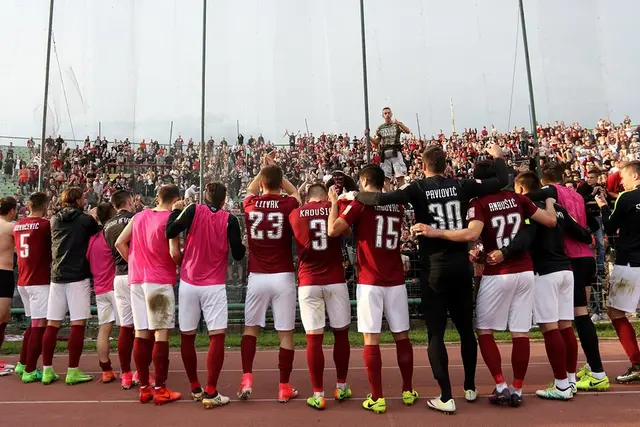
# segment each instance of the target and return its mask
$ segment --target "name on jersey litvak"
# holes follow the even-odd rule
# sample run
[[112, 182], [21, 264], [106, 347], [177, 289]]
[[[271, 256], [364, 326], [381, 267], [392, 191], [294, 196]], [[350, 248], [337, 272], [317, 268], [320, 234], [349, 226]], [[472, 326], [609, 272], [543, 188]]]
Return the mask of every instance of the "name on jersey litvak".
[[326, 208], [322, 207], [324, 208], [310, 209], [304, 209], [300, 210], [300, 216], [301, 218], [305, 217], [320, 216], [329, 216], [330, 212], [330, 208]]
[[39, 229], [39, 223], [34, 223], [16, 224], [14, 227], [14, 231], [36, 230]]
[[426, 199], [437, 199], [453, 197], [457, 197], [457, 187], [450, 187], [446, 188], [430, 190], [425, 192]]
[[515, 199], [513, 198], [509, 198], [511, 199], [507, 199], [500, 201], [494, 202], [490, 202], [488, 205], [489, 209], [491, 212], [509, 209], [517, 208], [517, 204]]
[[258, 200], [254, 203], [257, 208], [278, 209], [279, 207], [279, 201], [277, 200]]

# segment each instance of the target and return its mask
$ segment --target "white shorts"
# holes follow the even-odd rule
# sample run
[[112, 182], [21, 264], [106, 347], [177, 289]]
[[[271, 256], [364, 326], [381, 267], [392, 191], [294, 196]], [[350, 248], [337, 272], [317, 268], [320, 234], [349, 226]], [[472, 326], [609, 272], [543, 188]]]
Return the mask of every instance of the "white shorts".
[[173, 286], [169, 284], [162, 284], [144, 283], [130, 286], [131, 296], [131, 303], [133, 318], [133, 322], [135, 330], [152, 330], [173, 329], [175, 326], [175, 296]]
[[120, 324], [119, 319], [117, 315], [116, 302], [115, 298], [114, 291], [110, 291], [96, 296], [96, 301], [98, 317], [98, 321], [99, 325], [110, 323], [114, 323], [119, 326]]
[[387, 179], [394, 177], [403, 177], [407, 175], [407, 168], [405, 163], [401, 152], [399, 150], [396, 156], [392, 156], [392, 152], [387, 150], [388, 157], [386, 154], [384, 160], [380, 165], [384, 172]]
[[632, 267], [628, 265], [624, 266], [615, 264], [609, 278], [609, 296], [607, 300], [607, 306], [627, 313], [635, 313], [640, 300], [640, 267]]
[[248, 284], [245, 305], [245, 325], [265, 327], [266, 323], [266, 311], [271, 304], [274, 320], [274, 326], [277, 331], [287, 331], [295, 329], [296, 299], [296, 291], [295, 276], [293, 272], [289, 273], [281, 273], [268, 274], [258, 273], [250, 273], [248, 279]]
[[357, 309], [357, 319], [358, 331], [362, 333], [377, 334], [381, 333], [382, 325], [382, 316], [384, 315], [392, 333], [398, 333], [408, 331], [410, 326], [407, 289], [404, 284], [396, 286], [382, 286], [364, 285], [358, 284], [356, 289]]
[[559, 271], [544, 275], [535, 274], [534, 301], [534, 321], [539, 324], [542, 323], [553, 323], [562, 320], [574, 320], [574, 282], [573, 271], [566, 271]]
[[324, 329], [326, 322], [325, 310], [328, 315], [331, 327], [335, 329], [343, 328], [351, 323], [350, 302], [347, 285], [344, 283], [339, 284], [302, 286], [298, 288], [298, 293], [301, 319], [305, 331]]
[[491, 275], [482, 277], [476, 299], [476, 329], [503, 331], [507, 329], [512, 332], [528, 332], [531, 328], [534, 303], [534, 275], [532, 271], [501, 275]]
[[22, 301], [26, 316], [31, 317], [31, 319], [47, 319], [47, 311], [50, 287], [50, 285], [31, 285], [29, 286], [18, 286], [18, 291]]
[[127, 275], [117, 275], [114, 279], [114, 293], [117, 312], [119, 320], [119, 325], [126, 326], [133, 325], [133, 317], [131, 305], [131, 293]]
[[226, 329], [228, 321], [227, 297], [225, 284], [221, 284], [201, 286], [196, 286], [180, 280], [179, 289], [179, 327], [181, 332], [187, 332], [197, 330], [201, 312], [207, 325], [208, 331]]
[[85, 320], [91, 318], [90, 296], [91, 298], [91, 286], [89, 278], [85, 280], [63, 284], [51, 283], [49, 293], [47, 313], [47, 320], [60, 321], [64, 320], [66, 314], [68, 311], [71, 321]]

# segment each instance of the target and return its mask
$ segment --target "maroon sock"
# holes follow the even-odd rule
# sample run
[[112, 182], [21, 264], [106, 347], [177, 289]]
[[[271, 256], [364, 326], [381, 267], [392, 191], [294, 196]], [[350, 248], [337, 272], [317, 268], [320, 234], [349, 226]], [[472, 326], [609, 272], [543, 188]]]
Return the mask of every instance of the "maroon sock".
[[[32, 330], [28, 345], [28, 356], [25, 370], [30, 373], [37, 369], [37, 363], [41, 353], [42, 353], [43, 337], [47, 328], [38, 326], [39, 327], [33, 327]], [[54, 339], [54, 349], [55, 347], [55, 337]]]
[[143, 387], [149, 385], [149, 368], [151, 361], [151, 353], [149, 349], [152, 349], [151, 341], [137, 336], [134, 341], [133, 352], [133, 358], [135, 362], [140, 384]]
[[496, 384], [501, 384], [505, 382], [501, 366], [501, 356], [494, 338], [492, 334], [478, 335], [478, 343], [483, 359], [493, 378]]
[[206, 393], [210, 396], [215, 395], [217, 390], [217, 383], [223, 366], [225, 351], [224, 347], [225, 341], [225, 334], [216, 334], [210, 336], [210, 343], [207, 358], [207, 378]]
[[382, 386], [382, 363], [380, 349], [379, 345], [365, 345], [363, 354], [369, 382], [371, 390], [372, 398], [374, 401], [383, 397]]
[[256, 352], [257, 341], [256, 337], [248, 335], [243, 335], [241, 339], [241, 353], [242, 365], [243, 373], [252, 373], [252, 367]]
[[563, 339], [565, 347], [566, 353], [566, 369], [568, 373], [575, 374], [577, 370], [578, 350], [578, 342], [573, 328], [571, 327], [559, 330]]
[[28, 350], [30, 337], [32, 332], [32, 328], [30, 324], [24, 333], [22, 342], [19, 362], [24, 365], [28, 364], [27, 363], [28, 357]]
[[72, 325], [68, 341], [69, 368], [77, 368], [79, 364], [80, 357], [82, 353], [84, 343], [85, 325]]
[[59, 328], [54, 326], [47, 326], [45, 332], [43, 336], [42, 345], [42, 350], [43, 366], [52, 366], [53, 360], [53, 356], [56, 348], [57, 336]]
[[333, 357], [336, 368], [337, 383], [346, 383], [346, 380], [348, 372], [350, 357], [350, 353], [349, 332], [347, 328], [342, 330], [334, 331], [334, 340]]
[[530, 341], [528, 337], [517, 337], [512, 339], [512, 351], [511, 360], [514, 378], [513, 385], [515, 389], [522, 389], [523, 383], [527, 370], [530, 357]]
[[131, 363], [135, 334], [134, 328], [130, 326], [120, 326], [117, 344], [117, 348], [120, 364], [121, 372], [126, 373], [131, 372]]
[[291, 349], [285, 349], [280, 346], [279, 353], [279, 362], [278, 367], [280, 371], [280, 384], [288, 384], [292, 370], [295, 351]]
[[567, 373], [566, 360], [567, 360], [565, 344], [561, 334], [557, 328], [543, 333], [546, 352], [554, 374], [554, 379], [561, 380], [567, 379]]
[[622, 318], [613, 319], [612, 322], [618, 336], [621, 344], [631, 363], [635, 365], [640, 364], [640, 351], [637, 340], [635, 330], [626, 317], [620, 317]]
[[314, 392], [323, 392], [323, 376], [325, 360], [322, 346], [323, 340], [323, 334], [306, 334], [306, 356], [312, 387]]
[[167, 341], [155, 341], [152, 358], [155, 369], [155, 388], [165, 387], [167, 381], [169, 365], [169, 345]]
[[111, 371], [113, 370], [112, 367], [111, 362], [109, 359], [107, 362], [103, 362], [99, 361], [99, 365], [102, 371], [105, 372]]
[[5, 332], [7, 324], [5, 323], [0, 323], [0, 348], [1, 350], [5, 337]]
[[195, 348], [195, 343], [196, 335], [181, 334], [181, 355], [185, 370], [190, 383], [191, 391], [202, 387], [198, 379], [197, 364], [197, 356]]
[[410, 340], [407, 338], [396, 342], [397, 360], [401, 373], [403, 381], [402, 391], [412, 391], [413, 389], [412, 385], [413, 365], [413, 349]]

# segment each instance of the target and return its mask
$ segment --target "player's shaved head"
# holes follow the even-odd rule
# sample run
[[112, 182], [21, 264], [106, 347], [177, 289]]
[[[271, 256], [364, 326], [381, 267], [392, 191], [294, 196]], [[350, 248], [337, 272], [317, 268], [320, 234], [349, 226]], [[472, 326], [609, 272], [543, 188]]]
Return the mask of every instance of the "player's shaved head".
[[434, 145], [427, 148], [422, 154], [423, 168], [429, 172], [433, 174], [444, 174], [447, 165], [446, 162], [446, 154], [444, 150], [440, 147]]
[[113, 205], [110, 203], [102, 203], [97, 206], [96, 212], [97, 210], [97, 217], [101, 224], [104, 224], [115, 215], [116, 212]]
[[326, 200], [328, 196], [328, 190], [324, 184], [318, 182], [313, 184], [308, 188], [307, 193], [307, 200]]
[[172, 184], [166, 184], [161, 187], [158, 191], [158, 198], [161, 203], [168, 203], [173, 201], [179, 198], [180, 194], [179, 189], [176, 185]]
[[369, 164], [362, 169], [359, 174], [360, 181], [366, 185], [373, 187], [374, 189], [381, 190], [384, 186], [385, 179], [385, 175], [383, 169], [379, 166], [375, 164]]
[[115, 209], [121, 209], [125, 207], [128, 201], [132, 200], [132, 194], [127, 191], [123, 190], [119, 190], [114, 193], [111, 197], [111, 203]]
[[539, 190], [541, 186], [540, 180], [536, 173], [532, 171], [526, 171], [519, 174], [515, 177], [514, 184], [516, 188], [516, 193], [521, 191], [517, 191], [519, 186], [523, 189], [522, 193], [525, 194], [534, 191]]
[[224, 184], [220, 182], [211, 182], [206, 185], [205, 192], [205, 200], [207, 204], [214, 207], [214, 208], [221, 209], [226, 199], [227, 194], [227, 190]]
[[48, 198], [46, 194], [42, 192], [37, 192], [30, 195], [28, 202], [28, 207], [31, 212], [42, 212], [46, 210], [48, 203]]
[[488, 179], [496, 176], [497, 174], [495, 165], [495, 161], [491, 160], [483, 160], [477, 162], [474, 166], [474, 178], [483, 180], [484, 179]]
[[266, 190], [274, 191], [282, 188], [283, 174], [282, 169], [278, 166], [267, 166], [263, 167], [260, 173], [261, 177], [261, 182], [263, 186]]

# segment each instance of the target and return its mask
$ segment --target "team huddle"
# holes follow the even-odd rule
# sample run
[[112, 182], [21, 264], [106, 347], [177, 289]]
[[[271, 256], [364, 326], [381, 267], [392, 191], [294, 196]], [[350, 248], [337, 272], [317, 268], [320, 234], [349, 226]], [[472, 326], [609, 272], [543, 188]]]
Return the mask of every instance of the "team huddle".
[[[98, 351], [103, 383], [118, 379], [109, 359], [109, 334], [114, 323], [120, 327], [117, 345], [122, 389], [139, 386], [139, 402], [163, 404], [180, 399], [182, 394], [167, 388], [170, 331], [175, 327], [176, 304], [174, 290], [179, 271], [178, 310], [182, 358], [193, 398], [208, 409], [228, 404], [230, 399], [216, 388], [223, 365], [228, 314], [225, 284], [228, 257], [240, 261], [248, 250], [249, 263], [241, 353], [243, 375], [236, 396], [247, 400], [253, 391], [253, 367], [259, 331], [265, 326], [269, 306], [280, 338], [278, 402], [287, 402], [299, 395], [290, 380], [295, 352], [293, 339], [297, 301], [307, 340], [306, 354], [313, 394], [306, 403], [316, 409], [325, 409], [323, 336], [327, 317], [335, 339], [333, 354], [336, 370], [334, 400], [344, 401], [353, 395], [348, 380], [350, 349], [348, 331], [352, 315], [342, 256], [342, 236], [354, 236], [357, 254], [357, 330], [364, 335], [364, 360], [371, 391], [361, 406], [376, 413], [387, 412], [383, 392], [380, 341], [384, 317], [395, 341], [404, 405], [413, 405], [420, 397], [412, 385], [413, 361], [408, 300], [399, 243], [405, 204], [411, 204], [417, 220], [411, 231], [418, 237], [423, 266], [421, 277], [423, 308], [429, 338], [428, 355], [441, 395], [426, 402], [431, 409], [447, 413], [455, 412], [444, 335], [449, 315], [460, 333], [465, 401], [477, 400], [475, 381], [478, 348], [496, 384], [489, 402], [520, 406], [530, 352], [529, 331], [534, 323], [540, 325], [555, 381], [549, 388], [535, 392], [542, 399], [570, 400], [581, 390], [606, 390], [611, 386], [602, 366], [595, 329], [587, 313], [587, 294], [595, 268], [584, 208], [576, 193], [560, 185], [554, 170], [543, 172], [544, 187], [535, 173], [524, 172], [515, 178], [515, 192], [502, 189], [508, 184], [507, 168], [497, 144], [488, 149], [493, 159], [477, 162], [474, 179], [461, 180], [445, 177], [446, 155], [439, 146], [428, 147], [422, 156], [425, 177], [395, 191], [382, 192], [391, 172], [371, 164], [359, 171], [359, 193], [317, 183], [310, 186], [305, 203], [269, 155], [257, 177], [250, 183], [243, 203], [248, 247], [244, 247], [239, 219], [223, 210], [227, 189], [220, 183], [207, 183], [203, 204], [185, 206], [175, 185], [165, 185], [159, 189], [157, 207], [134, 214], [133, 198], [122, 190], [87, 215], [82, 212], [82, 191], [71, 187], [62, 194], [64, 209], [50, 221], [45, 218], [47, 196], [38, 192], [29, 198], [29, 216], [13, 225], [19, 272], [18, 285], [27, 315], [31, 318], [16, 371], [25, 383], [51, 384], [59, 378], [52, 367], [58, 329], [68, 312], [71, 320], [66, 384], [89, 382], [93, 378], [78, 369], [93, 283], [99, 320]], [[625, 383], [640, 379], [640, 356], [634, 330], [624, 313], [634, 311], [640, 299], [640, 163], [632, 162], [621, 169], [626, 192], [621, 194], [612, 213], [600, 197], [606, 231], [619, 234], [609, 300], [609, 315], [633, 366], [616, 380]], [[205, 386], [199, 382], [195, 343], [196, 331], [202, 315], [210, 338]], [[511, 331], [513, 380], [507, 384], [493, 331]], [[472, 262], [483, 267], [476, 299], [474, 332]], [[15, 201], [3, 199], [0, 214], [10, 221], [15, 215]], [[589, 365], [577, 370], [578, 344], [573, 327], [574, 323]], [[298, 263], [296, 279], [292, 240], [296, 245]], [[42, 371], [36, 366], [42, 353]]]

